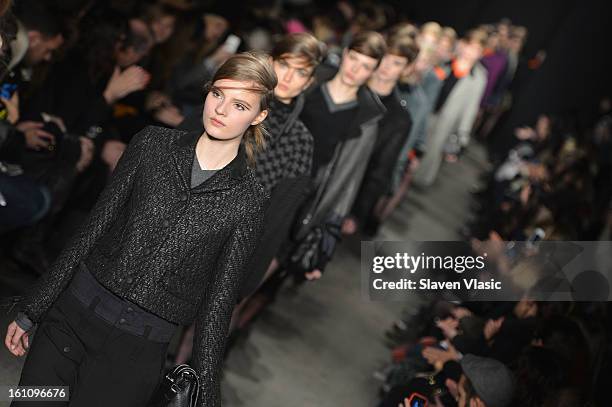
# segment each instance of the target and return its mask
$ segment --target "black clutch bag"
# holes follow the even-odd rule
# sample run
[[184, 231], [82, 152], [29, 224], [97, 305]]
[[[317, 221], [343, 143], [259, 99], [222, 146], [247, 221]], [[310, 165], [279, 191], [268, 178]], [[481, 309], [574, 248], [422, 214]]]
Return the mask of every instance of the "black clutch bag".
[[200, 385], [199, 379], [194, 369], [184, 363], [177, 366], [171, 371], [165, 375], [163, 380], [154, 394], [148, 407], [196, 407], [198, 398]]

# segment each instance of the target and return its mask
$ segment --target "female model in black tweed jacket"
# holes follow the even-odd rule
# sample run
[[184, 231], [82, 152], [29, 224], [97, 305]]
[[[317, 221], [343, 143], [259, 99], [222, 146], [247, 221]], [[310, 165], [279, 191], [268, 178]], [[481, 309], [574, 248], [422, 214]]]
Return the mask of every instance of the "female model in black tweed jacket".
[[[168, 343], [167, 326], [196, 324], [193, 361], [201, 379], [200, 404], [207, 407], [220, 405], [219, 377], [229, 321], [249, 260], [260, 234], [267, 195], [246, 163], [263, 139], [260, 123], [265, 119], [277, 80], [267, 57], [251, 54], [239, 54], [229, 59], [217, 72], [206, 97], [203, 118], [205, 133], [148, 127], [134, 137], [86, 223], [62, 253], [49, 272], [41, 278], [22, 306], [22, 315], [9, 326], [5, 344], [14, 355], [24, 355], [29, 342], [23, 328], [31, 321], [40, 324], [23, 369], [20, 385], [69, 385], [71, 406], [134, 406], [145, 405], [159, 379]], [[194, 187], [190, 176], [198, 171], [197, 164], [218, 171], [204, 182]], [[110, 293], [110, 299], [101, 294], [94, 301], [81, 295], [88, 289], [99, 293], [100, 287]], [[118, 314], [112, 312], [114, 296], [121, 301]], [[80, 273], [94, 277], [93, 282]]]

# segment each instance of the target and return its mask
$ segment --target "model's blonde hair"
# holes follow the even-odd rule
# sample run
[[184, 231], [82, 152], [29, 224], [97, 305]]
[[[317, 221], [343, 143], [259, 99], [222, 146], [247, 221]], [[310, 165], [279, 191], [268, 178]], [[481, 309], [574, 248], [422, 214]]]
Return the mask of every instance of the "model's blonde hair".
[[427, 22], [422, 25], [420, 30], [422, 35], [423, 34], [429, 34], [437, 38], [441, 35], [442, 28], [439, 23], [432, 21], [429, 22]]
[[455, 30], [451, 27], [446, 26], [442, 28], [440, 35], [440, 39], [443, 38], [447, 38], [453, 43], [455, 42], [457, 38], [457, 34]]
[[387, 41], [388, 49], [387, 53], [399, 56], [404, 57], [408, 60], [408, 63], [413, 63], [416, 59], [419, 52], [419, 48], [415, 40], [411, 35], [403, 34], [396, 34], [388, 37]]
[[389, 29], [387, 33], [387, 37], [390, 38], [397, 36], [409, 36], [415, 39], [418, 37], [419, 31], [417, 27], [413, 24], [406, 22], [402, 22], [393, 26]]
[[[255, 86], [248, 89], [260, 93], [260, 111], [267, 110], [274, 96], [274, 90], [277, 84], [277, 77], [270, 61], [270, 57], [266, 54], [258, 52], [245, 52], [234, 55], [219, 67], [212, 79], [206, 86], [205, 92], [209, 92], [210, 88], [216, 81], [226, 79], [239, 81], [252, 82]], [[247, 158], [250, 164], [254, 164], [255, 160], [255, 154], [265, 147], [266, 130], [262, 122], [258, 124], [249, 126], [243, 137], [243, 142]]]

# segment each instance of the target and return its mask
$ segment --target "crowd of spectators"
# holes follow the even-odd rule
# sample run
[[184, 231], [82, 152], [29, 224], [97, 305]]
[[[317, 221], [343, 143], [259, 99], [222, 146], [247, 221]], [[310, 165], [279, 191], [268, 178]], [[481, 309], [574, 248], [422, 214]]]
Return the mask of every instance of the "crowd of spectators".
[[[336, 203], [340, 198], [330, 194], [330, 185], [342, 184], [343, 208], [313, 213], [323, 226], [317, 231], [325, 261], [300, 268], [282, 267], [292, 256], [285, 244], [265, 276], [266, 282], [242, 303], [232, 326], [234, 336], [246, 328], [291, 275], [299, 282], [319, 279], [341, 237], [357, 233], [372, 237], [414, 185], [426, 188], [436, 182], [440, 166], [460, 161], [473, 138], [487, 142], [500, 120], [511, 109], [516, 78], [520, 69], [535, 69], [544, 61], [541, 53], [529, 61], [521, 54], [529, 32], [506, 19], [461, 33], [434, 22], [413, 22], [383, 2], [304, 2], [300, 1], [192, 2], [187, 0], [123, 1], [16, 0], [1, 24], [3, 69], [0, 78], [0, 257], [37, 276], [45, 273], [76, 226], [86, 217], [134, 134], [147, 125], [179, 128], [187, 118], [201, 115], [204, 84], [228, 57], [240, 51], [261, 50], [268, 52], [289, 33], [310, 32], [326, 46], [326, 57], [314, 74], [313, 87], [297, 113], [314, 138], [312, 177], [316, 199]], [[592, 400], [609, 344], [609, 315], [606, 303], [581, 302], [565, 303], [540, 302], [526, 297], [515, 303], [453, 303], [436, 300], [398, 321], [387, 333], [393, 361], [375, 374], [383, 381], [381, 406], [421, 406], [420, 401], [442, 406], [578, 406]], [[535, 124], [514, 130], [515, 146], [482, 176], [482, 187], [475, 188], [473, 212], [460, 233], [476, 247], [486, 241], [595, 240], [609, 237], [612, 163], [610, 99], [603, 99], [600, 118], [587, 129], [579, 128], [571, 114], [541, 112]], [[378, 123], [371, 133], [364, 123], [358, 135], [324, 141], [326, 128], [343, 132], [344, 121], [361, 120], [361, 108], [370, 102]], [[355, 104], [338, 102], [340, 76], [351, 58], [363, 65], [353, 71]], [[331, 180], [316, 172], [331, 162]], [[368, 87], [370, 98], [356, 90]], [[296, 225], [303, 220], [294, 213]]]
[[609, 180], [611, 172], [609, 151], [611, 141], [610, 102], [607, 98], [601, 101], [600, 117], [587, 129], [582, 131], [576, 127], [576, 119], [569, 115], [559, 115], [541, 114], [534, 125], [516, 128], [513, 135], [516, 139], [515, 145], [500, 162], [496, 164], [493, 170], [483, 175], [485, 187], [472, 192], [476, 195], [475, 214], [464, 234], [482, 239], [490, 237], [506, 240], [526, 240], [540, 229], [542, 236], [550, 240], [575, 240], [588, 241], [609, 239], [609, 233], [606, 229], [611, 192]]
[[467, 303], [459, 305], [437, 300], [409, 313], [386, 333], [387, 342], [392, 349], [391, 362], [375, 373], [375, 377], [382, 381], [380, 406], [397, 406], [416, 393], [422, 395], [433, 405], [452, 406], [467, 392], [468, 398], [458, 405], [508, 406], [571, 406], [600, 405], [601, 399], [595, 402], [593, 395], [604, 380], [609, 336], [609, 316], [606, 303], [580, 302], [539, 302], [525, 298], [515, 303]]

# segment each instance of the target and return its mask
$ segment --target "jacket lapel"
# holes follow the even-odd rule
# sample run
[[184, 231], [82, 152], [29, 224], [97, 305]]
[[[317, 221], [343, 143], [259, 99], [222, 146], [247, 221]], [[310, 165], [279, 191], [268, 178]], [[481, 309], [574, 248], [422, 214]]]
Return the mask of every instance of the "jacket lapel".
[[349, 138], [357, 137], [361, 137], [361, 131], [363, 126], [366, 126], [381, 119], [386, 112], [386, 109], [378, 97], [366, 86], [363, 86], [359, 88], [357, 97], [359, 102], [357, 114], [351, 125], [349, 132]]
[[194, 188], [191, 188], [191, 175], [193, 163], [195, 156], [195, 147], [202, 133], [198, 131], [192, 131], [184, 133], [172, 143], [170, 147], [178, 182], [180, 189], [186, 191], [190, 190], [193, 193], [201, 193], [227, 189], [231, 188], [243, 177], [247, 170], [245, 151], [243, 145], [241, 144], [237, 155], [229, 164], [220, 170], [207, 180]]
[[170, 144], [171, 153], [180, 189], [185, 191], [190, 189], [191, 175], [191, 168], [195, 154], [195, 147], [200, 135], [198, 131], [192, 131], [188, 132], [185, 132], [176, 139]]

